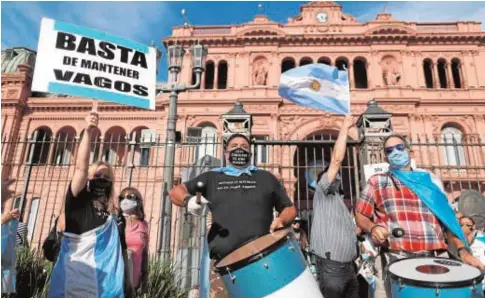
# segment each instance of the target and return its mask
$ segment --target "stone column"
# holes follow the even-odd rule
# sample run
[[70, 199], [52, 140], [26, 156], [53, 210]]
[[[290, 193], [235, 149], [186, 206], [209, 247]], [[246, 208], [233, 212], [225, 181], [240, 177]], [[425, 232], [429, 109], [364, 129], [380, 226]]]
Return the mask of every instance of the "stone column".
[[355, 88], [355, 81], [353, 67], [353, 62], [349, 62], [349, 66], [348, 71], [349, 80], [350, 88], [353, 89]]
[[218, 89], [218, 67], [219, 61], [216, 62], [218, 63], [214, 62], [214, 88], [213, 88], [214, 90]]
[[230, 64], [228, 64], [228, 68], [227, 79], [228, 80], [227, 89], [236, 87], [234, 82], [235, 80], [236, 66], [236, 54], [230, 54]]
[[205, 89], [206, 74], [205, 70], [201, 75], [201, 78], [200, 89]]
[[424, 75], [424, 61], [420, 61], [418, 57], [418, 56], [417, 52], [414, 56], [414, 59], [416, 68], [417, 82], [417, 86], [421, 87], [422, 88], [426, 87], [426, 81]]
[[446, 68], [447, 78], [448, 88], [455, 88], [455, 86], [452, 73], [451, 66], [452, 64], [449, 62], [447, 62], [445, 66]]
[[434, 60], [433, 63], [432, 67], [433, 83], [433, 88], [437, 89], [441, 85], [439, 84], [438, 67], [438, 62], [437, 64]]

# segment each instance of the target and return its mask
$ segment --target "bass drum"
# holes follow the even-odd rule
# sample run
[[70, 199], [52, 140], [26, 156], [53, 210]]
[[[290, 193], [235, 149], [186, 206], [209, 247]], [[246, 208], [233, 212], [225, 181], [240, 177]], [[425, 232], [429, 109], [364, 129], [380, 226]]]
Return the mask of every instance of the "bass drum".
[[390, 264], [388, 269], [391, 279], [391, 284], [392, 298], [478, 298], [483, 298], [483, 291], [481, 282], [483, 279], [483, 275], [479, 269], [457, 261], [444, 258], [421, 257], [416, 258], [400, 259]]
[[215, 264], [216, 269], [220, 275], [231, 298], [257, 298], [261, 297], [276, 298], [322, 298], [318, 285], [309, 269], [299, 246], [290, 229], [282, 229], [258, 238], [240, 247]]

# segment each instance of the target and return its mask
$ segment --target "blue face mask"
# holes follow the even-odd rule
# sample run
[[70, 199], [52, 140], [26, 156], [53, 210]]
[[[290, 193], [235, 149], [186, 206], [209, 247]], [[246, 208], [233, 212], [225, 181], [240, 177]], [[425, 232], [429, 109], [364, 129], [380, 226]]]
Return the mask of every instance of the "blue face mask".
[[396, 169], [401, 169], [405, 167], [409, 164], [410, 161], [409, 154], [406, 150], [401, 151], [395, 148], [392, 152], [392, 153], [387, 156], [387, 158], [389, 162], [391, 168]]

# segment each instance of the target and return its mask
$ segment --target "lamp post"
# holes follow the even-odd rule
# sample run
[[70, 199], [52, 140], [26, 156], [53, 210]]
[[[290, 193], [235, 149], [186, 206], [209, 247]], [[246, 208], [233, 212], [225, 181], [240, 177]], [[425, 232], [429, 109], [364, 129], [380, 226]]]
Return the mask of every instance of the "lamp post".
[[201, 77], [204, 70], [205, 62], [207, 55], [207, 49], [199, 44], [194, 45], [190, 47], [191, 59], [191, 67], [196, 76], [196, 82], [192, 85], [187, 85], [183, 83], [177, 83], [177, 77], [180, 72], [183, 58], [185, 51], [182, 45], [175, 44], [168, 46], [168, 68], [170, 76], [169, 83], [161, 85], [160, 91], [164, 93], [169, 93], [169, 110], [167, 122], [163, 178], [162, 193], [162, 205], [160, 217], [162, 224], [159, 233], [158, 251], [160, 256], [165, 260], [169, 258], [170, 254], [171, 226], [172, 204], [168, 197], [168, 193], [173, 186], [174, 170], [175, 144], [175, 134], [177, 115], [177, 106], [178, 94], [187, 90], [194, 89], [198, 87], [201, 81]]

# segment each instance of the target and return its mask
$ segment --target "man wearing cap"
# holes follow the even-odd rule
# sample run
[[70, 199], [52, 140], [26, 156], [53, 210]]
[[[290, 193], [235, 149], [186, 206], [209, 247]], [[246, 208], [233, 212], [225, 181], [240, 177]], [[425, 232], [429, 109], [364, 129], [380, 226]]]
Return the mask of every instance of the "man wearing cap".
[[[186, 206], [189, 212], [194, 215], [201, 215], [204, 204], [207, 205], [212, 215], [212, 223], [208, 236], [209, 251], [211, 259], [218, 261], [246, 242], [280, 228], [291, 224], [296, 215], [296, 210], [282, 185], [274, 175], [267, 171], [261, 170], [251, 164], [251, 148], [249, 140], [245, 135], [235, 134], [228, 139], [224, 154], [227, 166], [204, 173], [189, 181], [174, 187], [169, 195], [173, 203], [178, 206]], [[201, 204], [196, 203], [197, 182], [202, 182], [204, 186], [200, 191], [202, 193]], [[273, 219], [273, 208], [280, 214]]]
[[344, 120], [332, 153], [330, 162], [318, 176], [313, 202], [313, 210], [314, 214], [311, 231], [310, 247], [312, 252], [316, 255], [320, 286], [324, 298], [359, 298], [354, 260], [358, 257], [357, 238], [355, 232], [355, 225], [348, 209], [344, 202], [341, 187], [340, 167], [345, 157], [348, 131], [353, 125], [353, 117], [347, 116]]

